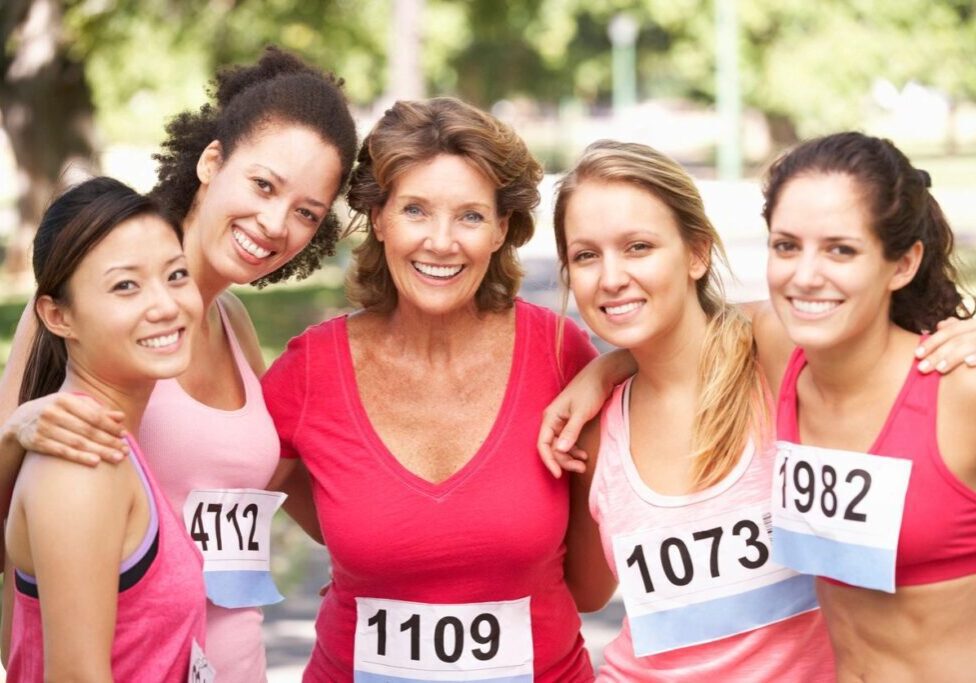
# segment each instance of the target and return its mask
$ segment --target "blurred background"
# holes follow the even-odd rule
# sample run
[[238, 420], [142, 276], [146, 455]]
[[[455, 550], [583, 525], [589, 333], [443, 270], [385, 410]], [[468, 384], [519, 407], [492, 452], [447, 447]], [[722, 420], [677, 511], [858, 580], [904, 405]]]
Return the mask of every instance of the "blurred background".
[[[536, 236], [522, 253], [527, 271], [524, 296], [557, 309], [561, 306], [550, 221], [553, 184], [587, 143], [606, 137], [643, 142], [676, 157], [698, 180], [710, 214], [723, 236], [733, 264], [726, 286], [734, 299], [764, 296], [765, 249], [759, 184], [764, 167], [783, 149], [805, 137], [851, 128], [891, 138], [933, 177], [933, 189], [958, 234], [964, 277], [973, 279], [969, 256], [976, 244], [976, 0], [463, 0], [0, 0], [0, 366], [6, 360], [14, 327], [32, 288], [28, 247], [42, 211], [59, 188], [94, 172], [116, 176], [143, 191], [152, 188], [155, 168], [151, 157], [171, 116], [204, 103], [207, 82], [219, 65], [254, 61], [264, 44], [275, 43], [344, 77], [362, 136], [395, 99], [452, 94], [490, 111], [515, 127], [547, 169]], [[317, 588], [328, 578], [328, 558], [285, 522], [277, 528], [276, 572], [289, 601], [269, 611], [267, 632], [273, 680], [295, 680], [310, 646]], [[350, 246], [346, 243], [318, 274], [302, 283], [238, 291], [251, 311], [269, 361], [304, 327], [345, 309], [341, 281]], [[618, 603], [586, 623], [593, 650], [618, 627], [621, 609]]]

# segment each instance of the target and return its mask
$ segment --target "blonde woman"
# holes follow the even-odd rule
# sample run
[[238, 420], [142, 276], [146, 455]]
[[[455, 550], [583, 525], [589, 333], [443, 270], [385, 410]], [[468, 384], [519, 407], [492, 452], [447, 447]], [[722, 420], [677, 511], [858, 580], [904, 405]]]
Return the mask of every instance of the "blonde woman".
[[608, 600], [618, 580], [628, 613], [621, 632], [607, 648], [598, 681], [788, 680], [823, 681], [832, 679], [833, 659], [810, 579], [772, 562], [768, 528], [770, 483], [774, 453], [768, 419], [768, 391], [756, 357], [750, 323], [723, 299], [712, 270], [713, 258], [724, 258], [721, 241], [705, 214], [693, 181], [677, 163], [646, 146], [605, 141], [593, 144], [559, 186], [555, 214], [558, 255], [584, 321], [605, 341], [631, 351], [637, 372], [614, 389], [600, 419], [585, 427], [581, 445], [590, 456], [584, 477], [574, 477], [574, 514], [568, 539], [567, 580], [581, 610], [596, 610]]

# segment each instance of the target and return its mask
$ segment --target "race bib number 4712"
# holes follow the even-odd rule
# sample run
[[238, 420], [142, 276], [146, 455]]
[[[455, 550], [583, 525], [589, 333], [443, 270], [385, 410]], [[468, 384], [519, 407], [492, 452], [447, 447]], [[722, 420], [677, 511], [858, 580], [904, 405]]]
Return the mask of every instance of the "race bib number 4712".
[[530, 683], [533, 679], [533, 647], [529, 598], [500, 602], [457, 604], [433, 604], [361, 597], [356, 599], [357, 607], [354, 664], [356, 683], [409, 683], [447, 681], [475, 681], [505, 683]]
[[811, 577], [801, 575], [771, 561], [768, 508], [765, 504], [756, 504], [681, 524], [613, 536], [613, 546], [617, 573], [630, 625], [635, 655], [645, 656], [713, 641], [764, 626], [816, 608], [817, 604]]
[[773, 529], [773, 559], [800, 572], [827, 577], [852, 585], [890, 592], [895, 590], [896, 553], [912, 462], [906, 459], [778, 442], [772, 490]]

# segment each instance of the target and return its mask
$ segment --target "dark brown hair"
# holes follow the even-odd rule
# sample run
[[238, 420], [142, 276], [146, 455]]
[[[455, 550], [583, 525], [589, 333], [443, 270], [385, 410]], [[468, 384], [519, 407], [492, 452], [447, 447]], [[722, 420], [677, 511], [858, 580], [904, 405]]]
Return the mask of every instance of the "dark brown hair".
[[[86, 255], [118, 225], [136, 216], [160, 213], [155, 203], [117, 180], [97, 176], [68, 190], [54, 200], [43, 216], [33, 242], [33, 268], [37, 284], [36, 297], [49, 296], [60, 304], [68, 303], [67, 283]], [[25, 402], [57, 391], [64, 381], [67, 358], [64, 340], [51, 332], [38, 320], [38, 328], [32, 343], [19, 393], [19, 403]], [[168, 222], [179, 238], [182, 232], [177, 224]]]
[[874, 231], [881, 241], [885, 258], [893, 262], [903, 255], [917, 242], [922, 242], [924, 253], [918, 271], [909, 284], [893, 293], [889, 316], [892, 322], [907, 330], [918, 333], [935, 329], [936, 323], [948, 317], [970, 318], [973, 313], [966, 309], [956, 283], [958, 274], [951, 260], [953, 248], [953, 233], [938, 203], [929, 190], [930, 179], [927, 172], [914, 168], [906, 156], [888, 140], [869, 136], [856, 132], [844, 132], [807, 141], [778, 159], [769, 169], [763, 190], [765, 199], [763, 214], [768, 226], [784, 188], [790, 180], [802, 175], [837, 173], [850, 176], [858, 185]]
[[[269, 124], [276, 123], [304, 126], [320, 135], [323, 141], [335, 148], [341, 161], [341, 177], [343, 186], [353, 165], [357, 143], [355, 125], [341, 89], [342, 80], [308, 65], [296, 57], [272, 46], [268, 47], [256, 65], [223, 68], [217, 73], [211, 95], [213, 102], [203, 105], [198, 112], [184, 112], [175, 117], [166, 127], [167, 138], [162, 144], [163, 151], [153, 156], [159, 163], [157, 184], [150, 194], [173, 220], [182, 223], [190, 212], [199, 186], [196, 167], [200, 155], [213, 140], [219, 141], [225, 158], [231, 155], [239, 143]], [[290, 262], [253, 283], [260, 286], [294, 277], [304, 279], [319, 267], [324, 256], [333, 254], [340, 227], [335, 214], [329, 210], [309, 244]]]
[[481, 311], [501, 311], [512, 306], [522, 278], [517, 249], [530, 239], [534, 230], [532, 211], [539, 203], [538, 185], [543, 177], [542, 168], [513, 129], [492, 116], [451, 97], [422, 101], [399, 101], [385, 113], [364, 141], [350, 184], [347, 203], [359, 215], [354, 225], [367, 231], [363, 243], [354, 250], [355, 262], [346, 281], [346, 298], [364, 308], [387, 313], [396, 306], [397, 292], [386, 262], [382, 243], [374, 235], [370, 213], [384, 205], [395, 180], [411, 167], [445, 153], [462, 157], [477, 167], [496, 188], [495, 198], [499, 215], [509, 216], [508, 228], [503, 245], [492, 255], [487, 272], [476, 293], [476, 304]]

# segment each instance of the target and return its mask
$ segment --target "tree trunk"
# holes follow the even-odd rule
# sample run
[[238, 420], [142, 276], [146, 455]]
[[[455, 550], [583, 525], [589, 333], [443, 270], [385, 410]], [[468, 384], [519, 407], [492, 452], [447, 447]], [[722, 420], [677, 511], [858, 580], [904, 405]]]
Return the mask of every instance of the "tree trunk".
[[14, 45], [13, 53], [2, 55], [3, 80], [0, 84], [0, 112], [4, 129], [9, 138], [17, 168], [16, 188], [19, 223], [7, 251], [5, 268], [13, 277], [24, 277], [29, 272], [28, 251], [37, 225], [45, 208], [60, 189], [91, 174], [96, 167], [93, 151], [93, 107], [90, 93], [84, 78], [84, 65], [71, 60], [61, 40], [61, 10], [57, 0], [4, 0], [2, 23], [1, 44]]

